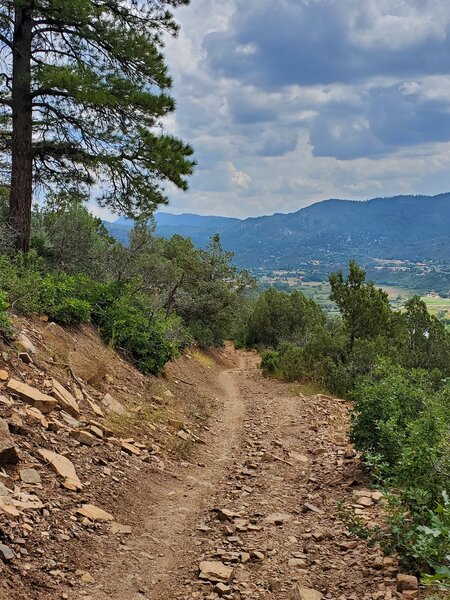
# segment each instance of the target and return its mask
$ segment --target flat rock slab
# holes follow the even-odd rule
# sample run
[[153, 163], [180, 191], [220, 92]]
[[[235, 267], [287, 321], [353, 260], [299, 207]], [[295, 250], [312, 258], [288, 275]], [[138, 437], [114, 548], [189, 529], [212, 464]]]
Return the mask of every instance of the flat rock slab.
[[20, 472], [20, 477], [23, 482], [29, 484], [37, 484], [41, 483], [41, 478], [39, 473], [36, 469], [30, 468], [26, 469], [22, 469]]
[[199, 566], [200, 573], [199, 578], [213, 582], [228, 582], [233, 578], [234, 569], [230, 567], [225, 565], [221, 562], [217, 561], [202, 561]]
[[114, 521], [114, 517], [111, 514], [96, 506], [91, 504], [84, 504], [81, 508], [77, 510], [77, 514], [85, 517], [92, 521], [102, 521], [106, 522], [110, 521]]
[[313, 589], [300, 586], [297, 585], [293, 591], [293, 597], [292, 595], [293, 600], [321, 600], [323, 595], [319, 592]]
[[18, 462], [19, 458], [14, 442], [9, 432], [9, 429], [7, 424], [4, 420], [0, 419], [0, 465], [3, 466], [10, 464], [15, 464]]
[[107, 412], [112, 412], [121, 415], [126, 415], [127, 411], [123, 405], [112, 396], [108, 393], [103, 397], [102, 402], [104, 406], [107, 410]]
[[77, 475], [74, 465], [69, 459], [64, 456], [45, 449], [41, 449], [37, 451], [41, 457], [50, 464], [53, 468], [64, 480], [64, 487], [70, 490], [76, 491], [81, 490], [83, 486]]
[[57, 399], [60, 406], [72, 416], [76, 418], [80, 415], [80, 409], [78, 403], [73, 395], [60, 384], [56, 379], [52, 378], [52, 395]]
[[111, 525], [110, 530], [111, 534], [116, 535], [129, 535], [133, 532], [131, 526], [122, 524], [115, 522], [114, 521]]
[[49, 413], [54, 410], [57, 404], [57, 400], [24, 383], [11, 378], [7, 384], [7, 390], [21, 398], [20, 399], [38, 409], [44, 414]]

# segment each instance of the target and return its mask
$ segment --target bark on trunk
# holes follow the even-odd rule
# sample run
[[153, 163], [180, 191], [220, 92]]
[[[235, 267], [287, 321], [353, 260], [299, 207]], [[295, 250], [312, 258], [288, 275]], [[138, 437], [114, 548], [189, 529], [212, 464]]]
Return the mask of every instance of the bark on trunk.
[[29, 250], [32, 200], [32, 101], [31, 90], [31, 54], [32, 32], [32, 2], [16, 2], [13, 47], [12, 109], [12, 165], [11, 184], [9, 204], [9, 220], [15, 234], [16, 246], [19, 250], [25, 251]]

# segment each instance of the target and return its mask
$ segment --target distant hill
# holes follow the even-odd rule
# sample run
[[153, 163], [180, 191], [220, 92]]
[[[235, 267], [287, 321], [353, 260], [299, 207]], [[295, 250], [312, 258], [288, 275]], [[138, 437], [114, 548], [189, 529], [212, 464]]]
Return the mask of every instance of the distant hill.
[[[365, 201], [354, 201], [331, 199], [311, 205], [294, 213], [265, 216], [241, 220], [230, 218], [188, 214], [176, 215], [161, 212], [156, 213], [157, 233], [166, 238], [176, 233], [193, 238], [195, 245], [204, 246], [210, 236], [217, 232], [221, 234], [224, 247], [235, 252], [237, 264], [252, 268], [277, 269], [288, 269], [297, 268], [306, 261], [318, 260], [330, 267], [343, 264], [352, 257], [365, 263], [374, 259], [393, 259], [417, 261], [431, 260], [441, 262], [450, 261], [450, 192], [434, 196], [398, 196], [390, 198], [377, 198]], [[125, 242], [132, 223], [123, 218], [112, 224], [106, 224], [110, 233]]]

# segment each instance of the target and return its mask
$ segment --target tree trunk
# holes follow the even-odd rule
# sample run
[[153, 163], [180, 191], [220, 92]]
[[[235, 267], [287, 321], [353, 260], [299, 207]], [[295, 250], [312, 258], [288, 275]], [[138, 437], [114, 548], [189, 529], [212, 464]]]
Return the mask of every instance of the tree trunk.
[[15, 13], [13, 47], [12, 109], [12, 168], [9, 207], [9, 221], [15, 235], [16, 247], [26, 252], [29, 248], [31, 223], [32, 189], [33, 182], [32, 173], [32, 111], [31, 76], [32, 15], [33, 1], [26, 2], [22, 1], [15, 2]]

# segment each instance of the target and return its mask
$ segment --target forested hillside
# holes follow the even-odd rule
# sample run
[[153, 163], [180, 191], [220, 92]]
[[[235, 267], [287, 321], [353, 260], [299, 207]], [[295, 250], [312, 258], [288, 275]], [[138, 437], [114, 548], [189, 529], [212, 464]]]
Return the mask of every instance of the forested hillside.
[[[330, 269], [354, 257], [364, 263], [375, 258], [407, 260], [416, 262], [429, 260], [445, 262], [450, 261], [450, 193], [436, 196], [399, 196], [391, 198], [380, 198], [364, 201], [328, 200], [311, 205], [294, 213], [251, 218], [243, 220], [185, 215], [156, 214], [157, 234], [166, 237], [176, 233], [190, 236], [196, 244], [203, 246], [214, 232], [220, 232], [225, 246], [235, 251], [237, 264], [248, 268], [283, 269], [297, 269], [303, 260], [321, 260]], [[124, 241], [131, 225], [129, 221], [118, 220], [114, 224], [104, 224], [113, 235]]]

